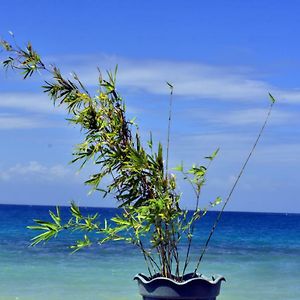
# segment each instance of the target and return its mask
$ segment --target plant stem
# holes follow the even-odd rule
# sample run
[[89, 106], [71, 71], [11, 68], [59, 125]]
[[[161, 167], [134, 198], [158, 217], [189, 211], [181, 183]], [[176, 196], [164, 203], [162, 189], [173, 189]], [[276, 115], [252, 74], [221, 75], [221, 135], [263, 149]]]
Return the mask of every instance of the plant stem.
[[[241, 169], [237, 178], [234, 183], [234, 184], [229, 193], [223, 206], [216, 219], [211, 231], [205, 244], [194, 271], [194, 275], [196, 275], [198, 269], [204, 255], [207, 249], [208, 245], [215, 230], [223, 213], [226, 206], [230, 199], [232, 194], [236, 187], [254, 151], [263, 132], [270, 116], [275, 101], [272, 101], [266, 118], [261, 128], [253, 146], [248, 156]], [[272, 100], [273, 97], [270, 96]]]
[[[190, 249], [191, 247], [192, 241], [195, 225], [195, 223], [193, 223], [190, 231], [188, 232], [192, 235], [188, 238], [188, 245], [187, 252], [185, 260], [185, 262], [182, 274], [182, 279], [185, 274], [185, 272], [188, 266], [189, 262]], [[198, 212], [197, 211], [199, 207], [199, 203], [201, 191], [200, 189], [198, 190], [195, 188], [193, 183], [190, 179], [189, 181], [193, 188], [196, 195], [196, 206], [194, 212]], [[212, 161], [210, 160], [206, 169], [206, 173], [207, 172], [210, 166]]]
[[172, 113], [173, 95], [173, 86], [171, 84], [167, 83], [170, 88], [169, 106], [169, 112], [168, 123], [167, 140], [167, 145], [166, 162], [166, 175], [168, 178], [168, 171], [169, 157], [170, 139], [171, 121]]
[[152, 272], [151, 272], [149, 263], [147, 257], [145, 253], [145, 250], [144, 250], [142, 245], [140, 241], [141, 250], [143, 254], [146, 265], [150, 276], [152, 277]]

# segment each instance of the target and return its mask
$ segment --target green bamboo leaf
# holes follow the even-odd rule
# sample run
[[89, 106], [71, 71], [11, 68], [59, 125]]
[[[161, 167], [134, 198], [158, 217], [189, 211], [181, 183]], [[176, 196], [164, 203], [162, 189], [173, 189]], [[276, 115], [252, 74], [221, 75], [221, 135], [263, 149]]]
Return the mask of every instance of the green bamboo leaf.
[[217, 155], [220, 149], [221, 148], [217, 148], [212, 154], [213, 155], [205, 157], [205, 159], [208, 159], [212, 161]]
[[182, 164], [180, 165], [179, 165], [173, 168], [172, 169], [176, 171], [183, 172], [183, 164]]
[[27, 229], [34, 230], [45, 230], [45, 227], [43, 226], [29, 225], [31, 226], [26, 226]]
[[270, 94], [272, 93], [269, 93], [269, 97], [272, 103], [275, 103], [276, 101], [276, 99]]
[[165, 83], [167, 84], [171, 91], [172, 92], [174, 87], [171, 83], [167, 82]]
[[221, 203], [222, 201], [221, 197], [217, 197], [213, 202], [210, 202], [211, 206], [212, 207], [213, 207]]
[[56, 207], [57, 215], [56, 215], [51, 211], [49, 211], [49, 213], [52, 219], [58, 227], [59, 225], [60, 227], [60, 222], [61, 222], [59, 209], [60, 208]]
[[150, 132], [150, 137], [148, 141], [147, 142], [150, 149], [152, 150], [153, 146], [152, 132]]
[[71, 252], [74, 253], [80, 250], [85, 247], [91, 246], [92, 244], [92, 243], [86, 234], [85, 236], [84, 234], [84, 239], [82, 240], [78, 240], [75, 245], [70, 246], [71, 249], [75, 249]]

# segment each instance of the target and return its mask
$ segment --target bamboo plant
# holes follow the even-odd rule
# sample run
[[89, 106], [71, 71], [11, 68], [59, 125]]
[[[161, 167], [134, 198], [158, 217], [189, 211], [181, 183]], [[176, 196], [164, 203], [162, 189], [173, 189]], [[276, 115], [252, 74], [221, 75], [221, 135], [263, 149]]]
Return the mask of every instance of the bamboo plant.
[[[111, 195], [117, 200], [122, 211], [109, 220], [103, 219], [98, 215], [83, 215], [76, 203], [71, 203], [70, 209], [71, 217], [67, 220], [62, 220], [59, 207], [54, 212], [50, 211], [50, 221], [35, 220], [36, 225], [27, 227], [40, 233], [32, 239], [32, 245], [47, 241], [63, 231], [82, 231], [86, 234], [71, 247], [75, 252], [95, 242], [100, 244], [110, 241], [123, 241], [134, 245], [139, 248], [144, 258], [150, 276], [161, 276], [181, 281], [187, 270], [195, 225], [206, 213], [209, 208], [221, 203], [221, 198], [217, 197], [207, 208], [200, 207], [200, 195], [206, 179], [207, 170], [217, 154], [219, 149], [205, 158], [206, 163], [194, 165], [186, 170], [182, 164], [169, 171], [168, 163], [173, 86], [168, 83], [170, 90], [170, 105], [166, 155], [166, 160], [161, 142], [155, 150], [151, 134], [146, 146], [142, 143], [138, 125], [127, 117], [125, 102], [117, 90], [116, 83], [117, 68], [112, 72], [107, 72], [104, 78], [99, 71], [98, 84], [99, 89], [96, 95], [91, 95], [87, 89], [75, 73], [70, 79], [63, 76], [59, 68], [53, 65], [47, 66], [29, 42], [23, 49], [14, 42], [10, 43], [1, 39], [1, 45], [7, 57], [1, 62], [4, 68], [20, 71], [25, 80], [37, 73], [46, 75], [42, 88], [43, 92], [47, 93], [56, 106], [62, 106], [68, 113], [68, 121], [79, 126], [84, 135], [83, 141], [74, 148], [72, 163], [79, 162], [82, 169], [90, 160], [96, 165], [98, 171], [90, 176], [85, 182], [92, 190], [102, 193], [104, 197]], [[195, 195], [195, 210], [191, 213], [181, 207], [181, 195], [177, 188], [175, 171], [190, 183]], [[272, 109], [275, 99], [270, 95], [272, 101], [267, 118], [251, 151], [237, 179], [218, 216], [199, 258], [194, 271], [195, 276], [210, 239], [225, 207], [260, 137]], [[182, 240], [187, 241], [186, 255], [180, 255], [178, 247]], [[90, 232], [97, 232], [101, 238], [97, 240], [88, 237]], [[103, 178], [107, 178], [108, 184], [103, 184]]]

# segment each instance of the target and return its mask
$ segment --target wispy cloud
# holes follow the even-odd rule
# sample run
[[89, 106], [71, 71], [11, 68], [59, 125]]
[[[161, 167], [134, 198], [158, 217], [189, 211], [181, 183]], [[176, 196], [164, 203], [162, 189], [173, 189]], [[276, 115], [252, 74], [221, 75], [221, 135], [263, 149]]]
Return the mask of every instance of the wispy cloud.
[[39, 117], [34, 116], [27, 117], [29, 116], [22, 116], [14, 114], [0, 113], [0, 130], [22, 129], [28, 129], [41, 128], [50, 127], [54, 127], [58, 126], [55, 123], [47, 121], [44, 120]]
[[[256, 123], [261, 124], [266, 117], [266, 113], [267, 113], [265, 109], [250, 109], [246, 110], [238, 110], [234, 111], [229, 114], [225, 114], [225, 112], [222, 116], [218, 116], [216, 120], [220, 122], [225, 123], [232, 125], [241, 125], [258, 124]], [[276, 123], [277, 124], [283, 123], [289, 120], [297, 119], [293, 113], [284, 112], [280, 111], [273, 111], [272, 118], [272, 124]]]
[[[98, 74], [95, 66], [99, 65], [103, 70], [112, 68], [119, 63], [118, 82], [120, 87], [128, 90], [133, 93], [138, 92], [144, 92], [148, 94], [165, 94], [169, 92], [165, 81], [171, 81], [175, 87], [175, 94], [179, 96], [176, 100], [182, 102], [186, 99], [211, 99], [219, 101], [241, 101], [248, 104], [253, 103], [252, 107], [247, 110], [231, 110], [229, 115], [229, 111], [225, 106], [223, 112], [209, 110], [204, 113], [202, 109], [196, 117], [205, 121], [233, 125], [250, 125], [260, 122], [264, 118], [265, 110], [256, 107], [259, 102], [267, 100], [269, 91], [283, 103], [300, 104], [300, 90], [294, 89], [287, 89], [273, 85], [265, 80], [258, 80], [254, 70], [244, 67], [231, 67], [179, 61], [153, 60], [137, 60], [107, 55], [71, 56], [64, 57], [49, 58], [49, 61], [61, 65], [64, 71], [76, 70], [83, 82], [89, 85], [96, 85]], [[13, 111], [15, 115], [0, 115], [0, 128], [4, 129], [17, 128], [36, 128], [45, 126], [34, 114], [64, 114], [64, 109], [55, 108], [47, 96], [38, 90], [37, 93], [7, 93], [0, 93], [0, 108]], [[273, 111], [272, 121], [279, 124], [296, 118], [292, 112]], [[128, 106], [128, 111], [138, 115], [145, 107]], [[24, 111], [28, 113], [24, 116], [17, 114]], [[195, 115], [194, 110], [187, 117]], [[55, 124], [50, 123], [46, 126], [55, 126]]]
[[4, 181], [15, 180], [13, 181], [25, 180], [46, 181], [53, 181], [62, 179], [67, 178], [69, 180], [76, 177], [67, 167], [62, 165], [58, 164], [51, 166], [47, 166], [40, 163], [36, 161], [31, 161], [24, 164], [17, 164], [6, 169], [0, 169], [0, 181]]
[[0, 130], [21, 129], [48, 128], [57, 127], [61, 125], [58, 121], [48, 116], [55, 115], [65, 115], [64, 110], [59, 108], [55, 108], [48, 97], [41, 92], [40, 93], [18, 92], [4, 92], [0, 94]]
[[17, 92], [7, 93], [7, 92], [0, 93], [0, 108], [15, 109], [30, 112], [46, 113], [50, 113], [54, 111], [53, 105], [47, 96], [41, 92], [39, 93]]
[[[172, 152], [172, 161], [170, 165], [176, 165], [183, 160], [189, 164], [203, 161], [203, 157], [204, 157], [212, 153], [219, 146], [220, 150], [217, 158], [218, 164], [225, 165], [227, 169], [229, 165], [239, 165], [245, 159], [254, 143], [257, 133], [250, 134], [236, 133], [229, 134], [225, 132], [187, 135], [177, 135], [171, 140]], [[274, 140], [270, 137], [259, 140], [260, 141], [256, 148], [255, 153], [252, 159], [253, 163], [270, 165], [274, 166], [274, 162], [293, 168], [300, 163], [299, 159], [300, 155], [300, 143], [296, 141], [292, 141]]]
[[9, 114], [0, 114], [0, 130], [17, 129], [29, 129], [36, 128], [41, 126], [41, 124], [40, 124], [34, 120], [30, 119], [32, 118], [21, 117]]
[[[248, 109], [238, 110], [233, 109], [229, 111], [221, 111], [203, 110], [196, 111], [187, 109], [184, 113], [190, 117], [188, 118], [196, 118], [202, 122], [215, 123], [220, 123], [224, 125], [230, 126], [241, 125], [247, 125], [262, 124], [267, 114], [267, 110], [260, 108], [256, 108], [252, 109]], [[296, 114], [292, 112], [274, 110], [270, 121], [273, 125], [276, 124], [280, 124], [288, 122], [291, 123], [299, 122]]]
[[267, 81], [256, 79], [255, 70], [250, 70], [246, 67], [230, 67], [188, 62], [169, 61], [159, 60], [136, 60], [113, 56], [103, 55], [85, 57], [81, 56], [79, 60], [73, 57], [59, 61], [65, 65], [65, 69], [73, 69], [77, 70], [83, 81], [91, 85], [97, 83], [97, 73], [95, 68], [96, 64], [105, 69], [113, 69], [117, 63], [119, 66], [119, 85], [135, 90], [142, 90], [150, 93], [159, 94], [164, 94], [169, 93], [165, 83], [168, 80], [174, 84], [176, 94], [182, 96], [222, 100], [240, 101], [251, 100], [259, 101], [268, 98], [268, 92], [270, 92], [279, 99], [287, 103], [300, 103], [300, 90], [298, 87], [294, 89], [288, 89], [273, 85]]

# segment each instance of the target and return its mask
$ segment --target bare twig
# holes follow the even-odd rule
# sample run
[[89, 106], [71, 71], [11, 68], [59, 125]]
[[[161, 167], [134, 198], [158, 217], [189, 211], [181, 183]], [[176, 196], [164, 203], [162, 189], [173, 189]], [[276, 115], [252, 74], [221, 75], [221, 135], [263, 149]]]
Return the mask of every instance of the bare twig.
[[170, 139], [171, 121], [172, 113], [173, 95], [173, 85], [168, 82], [167, 81], [167, 85], [168, 85], [170, 89], [169, 106], [169, 112], [168, 123], [167, 140], [167, 145], [166, 162], [166, 176], [168, 176], [168, 171], [169, 157]]
[[264, 122], [255, 141], [253, 146], [249, 154], [240, 171], [238, 176], [235, 181], [227, 197], [221, 210], [218, 215], [207, 239], [201, 254], [198, 260], [196, 267], [194, 271], [194, 275], [196, 275], [198, 269], [204, 255], [207, 249], [208, 245], [215, 230], [218, 224], [226, 206], [230, 199], [232, 194], [236, 187], [254, 151], [263, 132], [270, 116], [275, 100], [271, 94], [269, 94], [271, 101], [270, 107], [268, 113]]

